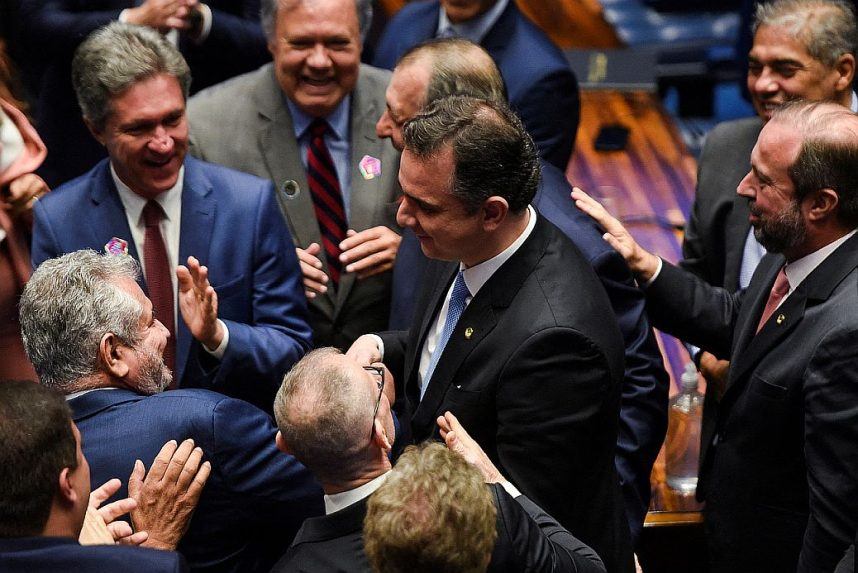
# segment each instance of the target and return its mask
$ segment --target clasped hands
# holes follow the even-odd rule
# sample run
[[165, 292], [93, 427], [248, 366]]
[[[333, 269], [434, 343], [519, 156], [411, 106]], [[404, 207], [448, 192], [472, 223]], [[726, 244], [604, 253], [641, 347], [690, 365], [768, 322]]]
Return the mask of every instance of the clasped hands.
[[[387, 271], [393, 267], [401, 239], [399, 234], [385, 226], [378, 226], [359, 232], [349, 229], [347, 233], [347, 238], [340, 243], [341, 254], [339, 258], [344, 265], [345, 272], [354, 272], [360, 280]], [[321, 247], [318, 243], [312, 243], [306, 249], [296, 248], [300, 263], [306, 295], [308, 299], [327, 292], [329, 277], [322, 271], [323, 265], [320, 259]]]

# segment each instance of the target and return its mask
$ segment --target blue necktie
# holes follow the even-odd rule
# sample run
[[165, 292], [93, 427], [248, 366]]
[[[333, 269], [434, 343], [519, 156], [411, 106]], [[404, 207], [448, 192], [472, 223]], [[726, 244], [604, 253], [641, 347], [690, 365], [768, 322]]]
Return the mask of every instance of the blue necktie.
[[420, 397], [422, 401], [424, 395], [440, 357], [466, 305], [466, 300], [470, 293], [464, 279], [463, 272], [459, 271], [454, 284], [448, 308], [447, 317], [440, 337], [437, 343], [433, 353], [420, 390]]

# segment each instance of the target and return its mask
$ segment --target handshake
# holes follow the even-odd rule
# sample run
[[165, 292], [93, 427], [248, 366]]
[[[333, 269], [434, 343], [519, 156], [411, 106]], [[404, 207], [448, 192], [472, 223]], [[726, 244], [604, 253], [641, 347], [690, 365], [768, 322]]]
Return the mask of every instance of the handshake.
[[203, 29], [204, 13], [208, 8], [198, 0], [146, 0], [136, 8], [130, 8], [124, 11], [123, 20], [128, 23], [146, 26], [156, 29], [163, 34], [173, 30], [187, 33], [192, 38], [198, 38]]

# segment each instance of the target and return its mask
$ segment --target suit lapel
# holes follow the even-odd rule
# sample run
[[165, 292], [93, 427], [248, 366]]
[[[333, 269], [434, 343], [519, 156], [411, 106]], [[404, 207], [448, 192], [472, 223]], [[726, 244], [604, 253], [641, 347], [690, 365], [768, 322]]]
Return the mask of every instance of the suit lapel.
[[[90, 196], [93, 206], [90, 220], [91, 244], [100, 246], [100, 252], [105, 252], [105, 245], [113, 238], [122, 239], [128, 243], [128, 254], [138, 261], [140, 260], [123, 205], [117, 191], [109, 169], [109, 162], [105, 160], [99, 173], [93, 175], [97, 179], [91, 189]], [[148, 292], [141, 273], [141, 277], [138, 281], [144, 292]]]
[[[212, 186], [200, 168], [198, 160], [188, 157], [185, 162], [185, 171], [182, 194], [182, 206], [180, 230], [179, 264], [185, 264], [189, 256], [197, 257], [204, 266], [213, 263], [209, 255], [209, 245], [215, 222], [216, 202], [211, 195]], [[176, 367], [175, 380], [180, 381], [186, 366], [192, 340], [192, 335], [180, 315], [177, 321], [178, 328], [176, 344]]]

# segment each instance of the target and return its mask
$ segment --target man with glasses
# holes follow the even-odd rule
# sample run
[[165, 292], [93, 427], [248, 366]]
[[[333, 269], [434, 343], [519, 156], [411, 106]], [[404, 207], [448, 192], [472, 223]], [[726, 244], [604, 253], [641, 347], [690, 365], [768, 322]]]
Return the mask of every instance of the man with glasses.
[[[276, 573], [299, 571], [337, 571], [372, 572], [363, 547], [363, 525], [369, 497], [393, 474], [389, 454], [396, 434], [391, 407], [394, 397], [392, 377], [381, 364], [361, 365], [331, 347], [309, 352], [286, 376], [275, 400], [274, 410], [279, 430], [275, 441], [281, 450], [292, 454], [316, 476], [325, 491], [325, 516], [306, 519], [287, 554], [272, 570]], [[492, 499], [497, 509], [497, 536], [489, 571], [551, 571], [604, 572], [604, 566], [595, 552], [573, 536], [507, 481], [451, 413], [437, 421], [450, 447], [479, 469], [490, 488]], [[446, 479], [443, 475], [432, 476], [433, 487]]]

